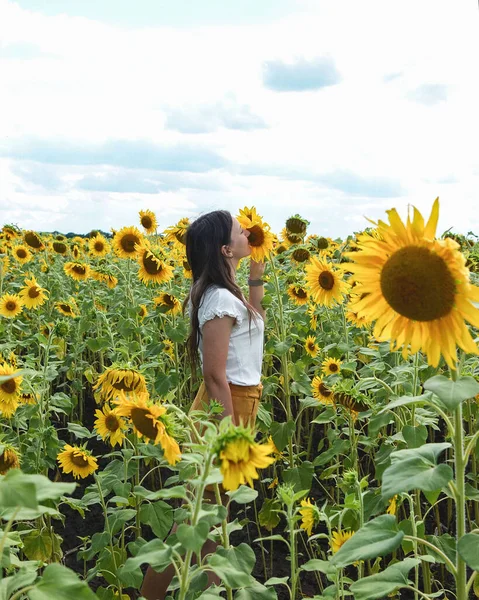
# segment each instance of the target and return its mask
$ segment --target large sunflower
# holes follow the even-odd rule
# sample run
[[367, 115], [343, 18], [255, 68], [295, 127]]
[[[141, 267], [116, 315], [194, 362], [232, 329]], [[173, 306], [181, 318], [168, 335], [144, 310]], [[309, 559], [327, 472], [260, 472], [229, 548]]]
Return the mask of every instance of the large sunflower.
[[299, 305], [303, 305], [307, 304], [308, 300], [308, 295], [306, 290], [303, 286], [295, 284], [290, 284], [287, 291], [289, 297], [292, 299], [295, 304]]
[[20, 455], [16, 448], [10, 444], [2, 443], [3, 450], [0, 454], [0, 475], [4, 475], [11, 469], [20, 468]]
[[258, 217], [254, 220], [249, 219], [246, 217], [238, 216], [238, 221], [242, 227], [249, 232], [248, 243], [251, 248], [251, 259], [257, 262], [264, 262], [268, 256], [269, 252], [273, 249], [274, 236], [270, 231], [269, 225], [265, 223]]
[[111, 366], [105, 370], [103, 374], [99, 376], [97, 382], [93, 387], [94, 390], [99, 389], [106, 402], [117, 396], [121, 392], [147, 393], [146, 383], [144, 375], [137, 370], [132, 368], [118, 368]]
[[173, 295], [168, 293], [162, 293], [157, 297], [153, 298], [155, 305], [160, 308], [163, 312], [167, 312], [173, 314], [177, 314], [181, 312], [181, 304], [179, 300]]
[[333, 404], [334, 398], [333, 391], [329, 388], [326, 385], [323, 381], [319, 376], [315, 376], [311, 384], [312, 390], [312, 395], [322, 404]]
[[155, 445], [160, 444], [164, 452], [165, 457], [169, 464], [173, 465], [181, 459], [181, 452], [178, 444], [174, 438], [167, 432], [167, 428], [165, 420], [167, 411], [165, 407], [154, 403], [149, 400], [148, 393], [134, 393], [134, 397], [128, 396], [123, 392], [114, 402], [118, 405], [115, 411], [118, 416], [123, 416], [127, 417], [131, 420], [135, 433], [147, 442], [152, 441]]
[[45, 246], [40, 236], [36, 232], [32, 231], [25, 231], [23, 235], [23, 239], [25, 243], [31, 248], [37, 251], [44, 250]]
[[73, 262], [68, 262], [64, 264], [64, 270], [66, 274], [77, 281], [81, 281], [85, 280], [89, 277], [90, 273], [90, 267], [87, 263]]
[[143, 236], [139, 230], [133, 226], [128, 227], [124, 227], [115, 233], [112, 244], [115, 252], [120, 258], [127, 258], [136, 259], [137, 255], [137, 247], [143, 240]]
[[183, 218], [175, 225], [171, 226], [164, 231], [165, 236], [167, 241], [172, 241], [181, 246], [186, 245], [186, 234], [188, 227], [190, 223], [188, 218]]
[[104, 236], [99, 234], [94, 237], [88, 240], [89, 247], [89, 251], [92, 256], [98, 257], [102, 257], [106, 255], [110, 252], [110, 245]]
[[73, 473], [74, 478], [85, 478], [96, 471], [98, 468], [97, 459], [84, 447], [73, 446], [66, 444], [63, 451], [58, 454], [57, 459], [61, 467], [63, 472], [67, 474], [71, 472]]
[[139, 211], [140, 222], [144, 229], [147, 234], [151, 234], [155, 232], [157, 228], [157, 220], [155, 215], [152, 211], [148, 210], [143, 211]]
[[32, 260], [33, 256], [27, 246], [22, 244], [13, 247], [12, 254], [17, 261], [21, 264], [25, 264]]
[[46, 290], [39, 286], [34, 276], [32, 276], [31, 279], [25, 279], [25, 286], [19, 293], [19, 295], [22, 299], [25, 306], [30, 309], [40, 307], [45, 301], [48, 293]]
[[22, 312], [23, 308], [23, 303], [22, 299], [19, 295], [13, 294], [4, 294], [0, 299], [0, 315], [1, 315], [7, 318], [15, 318]]
[[347, 293], [349, 286], [339, 275], [332, 265], [313, 256], [310, 262], [305, 268], [309, 291], [314, 301], [319, 304], [330, 307], [337, 303], [342, 303], [343, 295]]
[[163, 254], [161, 250], [152, 248], [144, 242], [137, 246], [137, 260], [140, 266], [138, 273], [138, 277], [145, 285], [149, 285], [149, 283], [163, 283], [169, 281], [173, 276], [174, 269], [166, 263]]
[[96, 419], [94, 423], [95, 428], [103, 440], [108, 440], [113, 448], [116, 444], [121, 445], [125, 436], [123, 432], [127, 429], [127, 425], [124, 420], [117, 415], [117, 410], [113, 409], [107, 404], [105, 404], [102, 410], [97, 409], [95, 412]]
[[358, 251], [346, 254], [355, 263], [347, 265], [356, 283], [355, 291], [364, 296], [355, 305], [358, 315], [376, 323], [372, 334], [380, 341], [390, 340], [392, 349], [403, 348], [403, 356], [422, 350], [427, 356], [428, 363], [434, 366], [438, 365], [441, 354], [451, 368], [456, 369], [457, 352], [456, 345], [468, 353], [479, 354], [479, 349], [469, 331], [466, 321], [479, 328], [479, 310], [472, 302], [479, 302], [479, 288], [471, 284], [464, 256], [460, 253], [458, 244], [451, 239], [437, 240], [435, 236], [439, 213], [439, 202], [436, 198], [427, 225], [418, 209], [414, 208], [413, 218], [404, 224], [395, 209], [388, 211], [389, 224], [379, 221], [377, 227], [381, 238], [364, 233], [358, 240]]

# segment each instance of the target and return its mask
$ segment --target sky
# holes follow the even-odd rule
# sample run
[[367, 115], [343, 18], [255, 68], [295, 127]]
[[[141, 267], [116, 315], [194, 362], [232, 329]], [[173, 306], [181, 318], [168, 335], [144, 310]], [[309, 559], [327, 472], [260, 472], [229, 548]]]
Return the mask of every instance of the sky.
[[138, 212], [148, 208], [156, 213], [161, 230], [180, 220], [220, 208], [236, 213], [245, 206], [254, 206], [278, 234], [289, 216], [298, 214], [310, 221], [309, 232], [342, 238], [369, 225], [367, 219], [386, 219], [386, 210], [396, 207], [403, 218], [412, 204], [427, 217], [437, 195], [440, 199], [439, 233], [451, 228], [458, 233], [479, 232], [479, 121], [478, 114], [479, 12], [477, 0], [157, 0], [0, 0], [0, 226], [9, 222], [26, 229], [83, 233], [138, 224]]

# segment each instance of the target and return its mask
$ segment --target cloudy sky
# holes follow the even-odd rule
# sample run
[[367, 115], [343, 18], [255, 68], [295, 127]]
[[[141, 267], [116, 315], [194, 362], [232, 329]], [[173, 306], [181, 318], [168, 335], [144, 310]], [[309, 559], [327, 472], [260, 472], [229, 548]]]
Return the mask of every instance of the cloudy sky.
[[479, 115], [479, 13], [477, 0], [146, 0], [0, 0], [0, 221], [42, 230], [84, 233], [94, 228], [109, 229], [137, 223], [139, 209], [154, 209], [162, 227], [216, 208], [237, 209], [253, 204], [278, 233], [289, 215], [299, 213], [311, 222], [310, 232], [341, 237], [368, 226], [364, 216], [383, 219], [388, 208], [397, 207], [404, 217], [409, 203], [428, 213], [436, 195], [442, 200], [439, 229], [479, 233]]

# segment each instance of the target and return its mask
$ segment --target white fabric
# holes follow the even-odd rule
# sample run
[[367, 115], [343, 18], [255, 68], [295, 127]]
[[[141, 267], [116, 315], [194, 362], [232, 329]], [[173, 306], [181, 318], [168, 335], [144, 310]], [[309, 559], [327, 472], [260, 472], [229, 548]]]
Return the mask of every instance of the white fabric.
[[[247, 310], [243, 303], [225, 288], [210, 286], [204, 294], [198, 312], [200, 332], [207, 321], [217, 317], [231, 316], [236, 319], [230, 337], [226, 368], [226, 375], [228, 382], [238, 385], [250, 386], [259, 384], [261, 377], [263, 350], [264, 322], [260, 315], [256, 315], [256, 321], [251, 317], [251, 329]], [[199, 349], [200, 359], [203, 366], [203, 339], [200, 335]]]

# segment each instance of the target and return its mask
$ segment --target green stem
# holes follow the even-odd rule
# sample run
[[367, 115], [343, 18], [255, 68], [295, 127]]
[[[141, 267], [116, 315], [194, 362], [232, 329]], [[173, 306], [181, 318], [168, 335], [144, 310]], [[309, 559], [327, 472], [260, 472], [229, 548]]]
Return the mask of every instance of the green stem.
[[434, 552], [438, 554], [444, 561], [449, 567], [454, 575], [456, 574], [456, 567], [448, 557], [436, 546], [430, 542], [421, 538], [415, 536], [405, 535], [404, 540], [408, 541], [412, 541], [418, 543], [420, 543], [434, 550]]
[[[454, 411], [455, 432], [454, 441], [455, 480], [456, 494], [456, 544], [464, 536], [465, 532], [465, 469], [463, 439], [462, 404], [461, 402]], [[457, 600], [467, 600], [466, 581], [466, 564], [458, 552], [456, 560], [456, 596]]]

